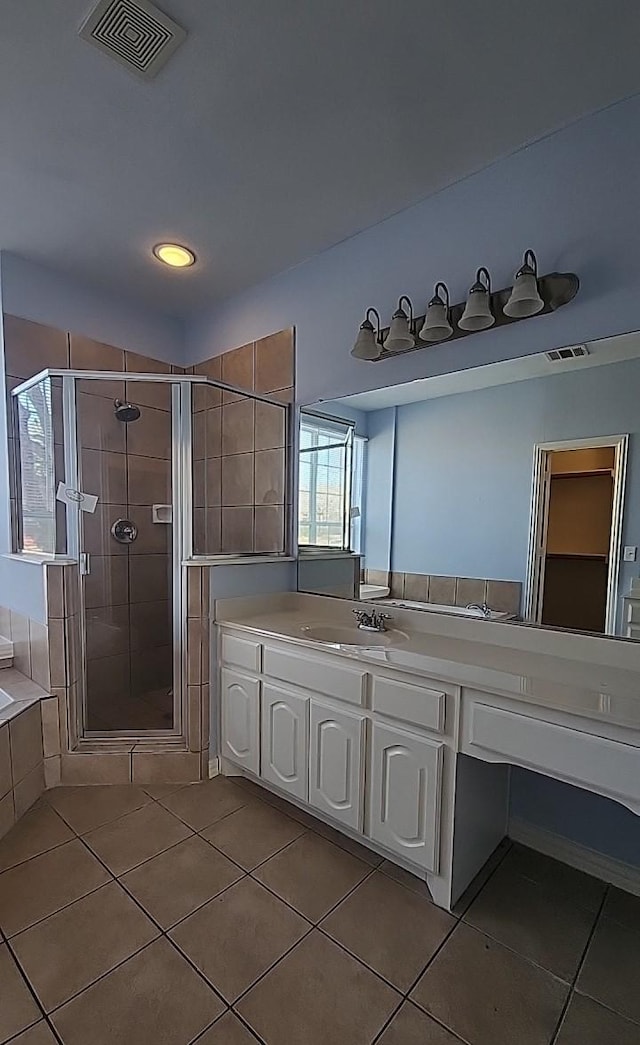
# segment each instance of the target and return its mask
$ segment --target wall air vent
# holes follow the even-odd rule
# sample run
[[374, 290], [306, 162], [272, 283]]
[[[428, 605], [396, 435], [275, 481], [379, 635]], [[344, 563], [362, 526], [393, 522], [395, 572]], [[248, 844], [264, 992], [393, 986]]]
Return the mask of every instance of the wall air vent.
[[552, 362], [561, 362], [584, 357], [590, 354], [586, 344], [579, 345], [572, 346], [550, 351], [545, 353], [548, 360]]
[[148, 80], [155, 77], [164, 64], [186, 38], [186, 31], [147, 0], [101, 0], [79, 29], [80, 36], [121, 63], [138, 76]]

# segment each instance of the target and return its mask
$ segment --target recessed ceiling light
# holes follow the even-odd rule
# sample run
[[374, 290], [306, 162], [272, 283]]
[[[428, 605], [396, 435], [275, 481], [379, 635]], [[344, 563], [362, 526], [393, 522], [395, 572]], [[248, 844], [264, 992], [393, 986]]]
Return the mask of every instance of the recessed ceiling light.
[[163, 263], [171, 267], [182, 268], [189, 267], [195, 264], [196, 258], [195, 254], [190, 250], [182, 245], [171, 243], [160, 243], [153, 247], [153, 253], [156, 258]]

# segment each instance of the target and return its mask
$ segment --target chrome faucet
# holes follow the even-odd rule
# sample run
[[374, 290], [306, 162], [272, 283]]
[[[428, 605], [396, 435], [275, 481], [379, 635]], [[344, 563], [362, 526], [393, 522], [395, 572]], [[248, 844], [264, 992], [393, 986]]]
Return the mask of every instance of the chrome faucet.
[[358, 609], [353, 609], [353, 613], [358, 621], [358, 629], [371, 632], [386, 632], [385, 620], [392, 620], [391, 615], [376, 611], [374, 608], [370, 614], [366, 611]]
[[492, 612], [490, 608], [486, 602], [482, 603], [484, 604], [472, 603], [468, 604], [466, 607], [467, 610], [475, 610], [479, 611], [481, 615], [485, 618], [490, 618]]

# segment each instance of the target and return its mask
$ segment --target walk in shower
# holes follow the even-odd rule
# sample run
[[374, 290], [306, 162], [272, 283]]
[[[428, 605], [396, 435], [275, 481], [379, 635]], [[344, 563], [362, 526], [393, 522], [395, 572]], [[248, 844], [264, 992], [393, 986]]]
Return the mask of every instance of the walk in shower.
[[179, 737], [184, 733], [186, 689], [187, 571], [195, 566], [250, 555], [282, 556], [288, 552], [291, 528], [289, 486], [290, 407], [278, 401], [204, 377], [48, 369], [12, 390], [16, 439], [15, 466], [17, 495], [16, 552], [70, 559], [76, 565], [80, 645], [77, 705], [79, 739]]

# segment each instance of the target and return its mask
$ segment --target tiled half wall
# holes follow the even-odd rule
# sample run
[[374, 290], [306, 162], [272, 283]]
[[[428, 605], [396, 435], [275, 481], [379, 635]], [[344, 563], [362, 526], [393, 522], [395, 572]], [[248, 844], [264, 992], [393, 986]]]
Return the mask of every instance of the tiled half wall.
[[[287, 446], [289, 439], [284, 411], [270, 404], [211, 388], [195, 390], [193, 422], [194, 553], [200, 555], [285, 552], [287, 530], [290, 520], [286, 518]], [[294, 331], [290, 328], [229, 351], [190, 368], [190, 372], [223, 381], [236, 387], [266, 395], [286, 404], [294, 401], [295, 360]]]

